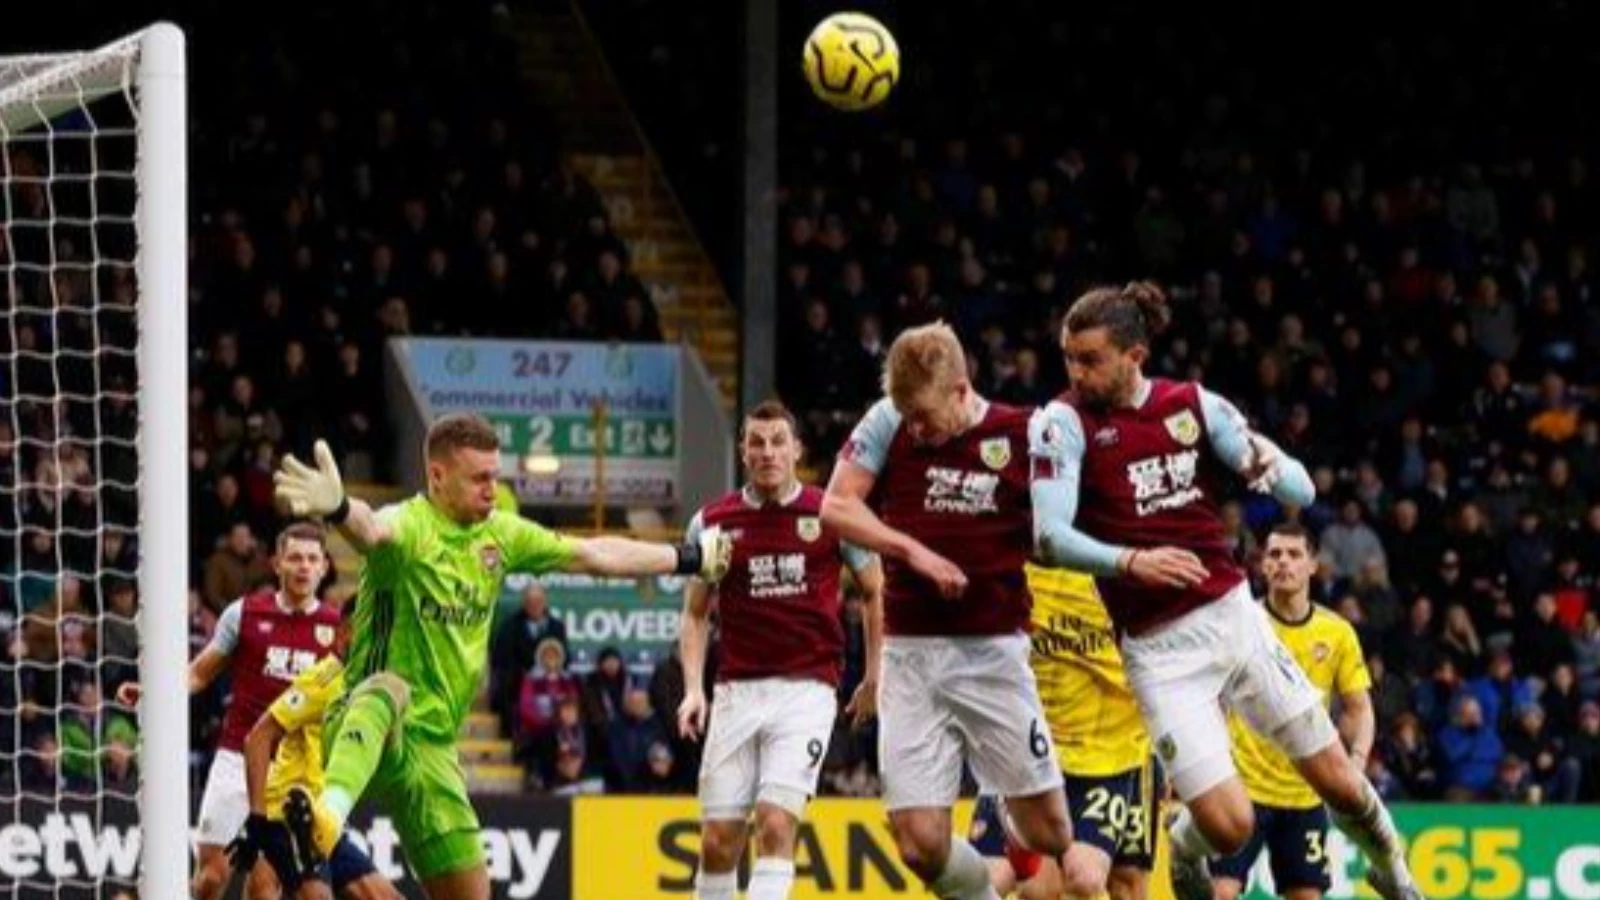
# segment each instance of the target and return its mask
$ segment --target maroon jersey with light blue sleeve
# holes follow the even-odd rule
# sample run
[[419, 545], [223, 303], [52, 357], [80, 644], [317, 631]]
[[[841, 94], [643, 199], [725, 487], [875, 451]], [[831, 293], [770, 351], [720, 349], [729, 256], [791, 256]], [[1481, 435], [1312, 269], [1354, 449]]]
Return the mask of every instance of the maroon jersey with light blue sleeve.
[[909, 535], [958, 566], [970, 580], [964, 596], [953, 600], [942, 597], [934, 585], [901, 560], [885, 559], [885, 621], [887, 634], [909, 636], [973, 636], [1011, 634], [1025, 629], [1032, 605], [1023, 566], [1032, 553], [1032, 508], [1029, 490], [1028, 431], [1030, 411], [995, 403], [986, 403], [979, 421], [965, 432], [938, 446], [919, 445], [901, 425], [901, 418], [888, 400], [879, 400], [860, 421], [840, 456], [877, 476], [869, 502], [883, 523]]
[[[1146, 584], [1114, 573], [1115, 559], [1082, 566], [1097, 575], [1097, 586], [1114, 624], [1135, 636], [1224, 596], [1246, 578], [1232, 554], [1219, 509], [1223, 474], [1228, 468], [1214, 448], [1218, 433], [1236, 426], [1207, 422], [1208, 409], [1215, 416], [1232, 405], [1203, 403], [1200, 385], [1152, 379], [1145, 400], [1133, 408], [1096, 409], [1076, 402], [1068, 394], [1039, 413], [1032, 452], [1036, 480], [1061, 480], [1062, 490], [1074, 493], [1075, 519], [1069, 526], [1102, 544], [1131, 549], [1171, 546], [1193, 551], [1210, 574], [1202, 583], [1183, 589]], [[1034, 492], [1042, 516], [1049, 516], [1049, 498]], [[1075, 480], [1055, 468], [1075, 465]], [[1040, 522], [1047, 532], [1052, 523]]]
[[844, 542], [820, 522], [822, 490], [797, 484], [792, 494], [778, 501], [765, 501], [748, 489], [732, 492], [703, 507], [688, 526], [686, 538], [693, 543], [704, 527], [721, 527], [733, 537], [733, 555], [727, 575], [713, 587], [720, 627], [717, 675], [719, 682], [777, 677], [813, 680], [837, 686], [845, 647], [841, 616], [841, 565], [860, 570], [873, 560], [872, 555]]
[[340, 616], [337, 608], [318, 602], [299, 612], [288, 607], [273, 589], [265, 589], [238, 599], [224, 611], [210, 645], [228, 656], [231, 687], [218, 748], [240, 752], [248, 733], [267, 709], [297, 676], [331, 653]]

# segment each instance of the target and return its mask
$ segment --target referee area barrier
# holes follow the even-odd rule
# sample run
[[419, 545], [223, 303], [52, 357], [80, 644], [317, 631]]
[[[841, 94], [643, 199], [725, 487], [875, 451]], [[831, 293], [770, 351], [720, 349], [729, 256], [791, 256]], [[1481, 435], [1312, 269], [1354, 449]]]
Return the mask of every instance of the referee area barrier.
[[[698, 838], [698, 806], [693, 798], [595, 796], [578, 798], [483, 796], [476, 799], [495, 897], [507, 900], [669, 900], [692, 897]], [[1393, 811], [1409, 846], [1409, 860], [1424, 896], [1434, 900], [1600, 900], [1600, 806], [1400, 804]], [[62, 801], [25, 805], [0, 822], [0, 886], [19, 886], [21, 895], [69, 899], [99, 897], [102, 879], [131, 877], [141, 849], [136, 807], [129, 803]], [[882, 805], [878, 800], [829, 798], [813, 802], [799, 838], [794, 898], [920, 898], [929, 896], [897, 861]], [[408, 877], [391, 822], [358, 814], [351, 835], [407, 897], [421, 898], [419, 887]], [[1360, 879], [1365, 866], [1355, 848], [1336, 829], [1316, 852], [1325, 854], [1332, 881], [1329, 900], [1374, 897]], [[1255, 868], [1248, 898], [1272, 897], [1265, 858]], [[1151, 900], [1172, 900], [1159, 852]], [[965, 801], [956, 808], [956, 827], [964, 833], [973, 805]]]

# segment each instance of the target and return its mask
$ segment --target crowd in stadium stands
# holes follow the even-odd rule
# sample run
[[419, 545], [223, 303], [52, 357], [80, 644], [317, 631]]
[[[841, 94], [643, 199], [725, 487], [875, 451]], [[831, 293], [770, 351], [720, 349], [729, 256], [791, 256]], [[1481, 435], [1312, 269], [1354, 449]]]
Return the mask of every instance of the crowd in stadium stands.
[[[1064, 387], [1056, 337], [1064, 308], [1086, 284], [1139, 276], [1168, 284], [1178, 323], [1154, 350], [1160, 375], [1203, 378], [1313, 469], [1320, 499], [1298, 511], [1246, 493], [1228, 510], [1239, 555], [1254, 558], [1265, 527], [1295, 516], [1319, 533], [1324, 564], [1316, 595], [1355, 623], [1370, 661], [1381, 737], [1369, 773], [1386, 796], [1546, 802], [1600, 801], [1600, 277], [1593, 262], [1600, 208], [1585, 115], [1593, 78], [1540, 94], [1572, 114], [1528, 102], [1556, 60], [1592, 58], [1568, 4], [1536, 4], [1521, 14], [1557, 52], [1510, 52], [1498, 20], [1464, 9], [1448, 44], [1326, 8], [1327, 27], [1293, 26], [1240, 55], [1221, 24], [1188, 41], [1185, 22], [1142, 20], [1135, 4], [1076, 10], [1069, 24], [1034, 2], [1040, 27], [986, 39], [961, 27], [976, 0], [961, 0], [900, 23], [909, 68], [889, 119], [843, 119], [787, 94], [780, 235], [781, 393], [803, 411], [813, 459], [824, 462], [870, 399], [885, 344], [904, 326], [945, 317], [963, 333], [978, 389], [1008, 403], [1039, 404]], [[190, 650], [205, 646], [222, 605], [262, 578], [273, 528], [269, 474], [280, 454], [329, 435], [354, 478], [385, 477], [381, 345], [387, 335], [463, 333], [642, 339], [660, 332], [595, 191], [561, 164], [553, 136], [518, 92], [514, 56], [488, 22], [435, 9], [374, 15], [356, 3], [295, 27], [229, 21], [228, 34], [257, 36], [259, 46], [195, 40], [195, 92], [191, 432]], [[130, 456], [109, 439], [133, 437], [132, 383], [110, 372], [92, 409], [10, 407], [0, 424], [0, 509], [0, 616], [0, 752], [29, 783], [131, 783], [132, 719], [101, 704], [134, 655], [135, 567]], [[495, 638], [493, 706], [537, 790], [691, 791], [696, 751], [672, 733], [683, 668], [671, 657], [641, 680], [612, 652], [582, 677], [569, 671], [564, 630], [535, 590]], [[875, 794], [871, 733], [840, 727], [826, 766], [826, 793]], [[67, 349], [82, 335], [33, 329], [16, 316], [6, 351]], [[195, 707], [196, 769], [214, 740], [220, 688]], [[685, 70], [723, 62], [683, 45], [631, 58]], [[861, 677], [860, 607], [851, 603], [845, 697]], [[6, 297], [8, 310], [57, 302], [76, 288], [66, 279], [44, 294]], [[343, 16], [362, 16], [362, 42], [344, 41]], [[1007, 68], [1009, 58], [1044, 69], [1070, 59], [1071, 73]], [[37, 708], [61, 707], [47, 728]], [[1555, 126], [1572, 144], [1543, 140]]]
[[[286, 30], [274, 10], [245, 11], [200, 10], [189, 20], [193, 71], [216, 73], [191, 84], [191, 175], [189, 463], [191, 512], [190, 650], [200, 652], [226, 604], [270, 578], [268, 555], [280, 521], [272, 506], [272, 472], [284, 452], [305, 455], [315, 437], [328, 437], [354, 480], [389, 478], [381, 348], [389, 336], [478, 334], [592, 340], [660, 340], [655, 308], [643, 284], [629, 272], [627, 247], [612, 233], [600, 195], [564, 163], [556, 138], [520, 88], [514, 42], [487, 7], [367, 2], [328, 8]], [[0, 421], [0, 580], [0, 781], [131, 788], [135, 719], [108, 699], [122, 680], [137, 675], [137, 572], [134, 372], [112, 356], [96, 369], [61, 352], [134, 347], [131, 272], [102, 269], [98, 314], [67, 315], [89, 304], [88, 283], [78, 276], [0, 281], [9, 327], [0, 328], [0, 351], [19, 362], [0, 373], [8, 395], [98, 394], [99, 402], [7, 403]], [[228, 687], [220, 682], [193, 705], [194, 771], [204, 775]], [[65, 200], [16, 184], [11, 197], [46, 215]], [[69, 242], [57, 232], [57, 260], [86, 262], [90, 240]], [[637, 735], [619, 726], [614, 743], [626, 753], [648, 756]], [[17, 247], [16, 259], [49, 262], [51, 241]], [[638, 719], [639, 698], [615, 692], [618, 717]], [[22, 149], [11, 164], [44, 169]], [[204, 39], [226, 28], [227, 40]]]

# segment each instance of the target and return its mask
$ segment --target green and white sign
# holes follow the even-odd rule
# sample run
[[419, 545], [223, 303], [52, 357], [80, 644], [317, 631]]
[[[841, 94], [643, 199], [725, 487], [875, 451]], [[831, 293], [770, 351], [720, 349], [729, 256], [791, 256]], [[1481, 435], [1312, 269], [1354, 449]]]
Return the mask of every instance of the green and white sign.
[[[1397, 804], [1393, 813], [1407, 844], [1408, 860], [1423, 896], [1434, 900], [1600, 900], [1600, 808], [1590, 805], [1534, 807], [1509, 805]], [[1330, 829], [1325, 847], [1308, 848], [1308, 853], [1325, 854], [1332, 879], [1329, 900], [1376, 897], [1364, 882], [1365, 862], [1356, 848], [1336, 829]], [[1265, 853], [1252, 873], [1252, 883], [1246, 898], [1275, 897]]]
[[[679, 353], [676, 346], [413, 338], [402, 341], [417, 391], [430, 416], [471, 411], [485, 416], [498, 427], [505, 450], [502, 471], [525, 503], [586, 505], [595, 501], [597, 452], [603, 455], [605, 494], [614, 502], [672, 503], [679, 495]], [[532, 475], [523, 470], [523, 460], [531, 456], [555, 460], [555, 472]], [[605, 406], [604, 429], [596, 433], [596, 408]]]
[[[539, 578], [546, 590], [551, 613], [566, 624], [571, 668], [582, 673], [590, 670], [605, 647], [616, 647], [628, 668], [647, 677], [659, 661], [669, 656], [679, 635], [685, 579], [674, 576], [635, 579], [621, 578], [600, 578], [584, 575], [551, 574]], [[498, 604], [497, 617], [512, 614], [521, 607], [521, 592], [530, 577], [515, 574], [507, 579]]]

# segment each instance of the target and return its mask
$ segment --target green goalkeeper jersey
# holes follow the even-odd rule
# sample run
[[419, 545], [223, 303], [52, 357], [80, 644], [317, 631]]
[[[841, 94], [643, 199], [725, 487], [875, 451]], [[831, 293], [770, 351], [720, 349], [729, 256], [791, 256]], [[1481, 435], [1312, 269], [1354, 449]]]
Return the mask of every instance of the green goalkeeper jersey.
[[393, 673], [409, 684], [413, 694], [404, 722], [405, 734], [429, 741], [454, 742], [471, 706], [486, 667], [493, 615], [504, 577], [511, 572], [538, 574], [561, 569], [571, 561], [576, 550], [570, 540], [512, 513], [496, 510], [483, 522], [465, 527], [450, 520], [422, 495], [381, 509], [376, 515], [392, 530], [392, 540], [368, 553], [361, 576], [350, 651], [348, 685], [381, 671]]

